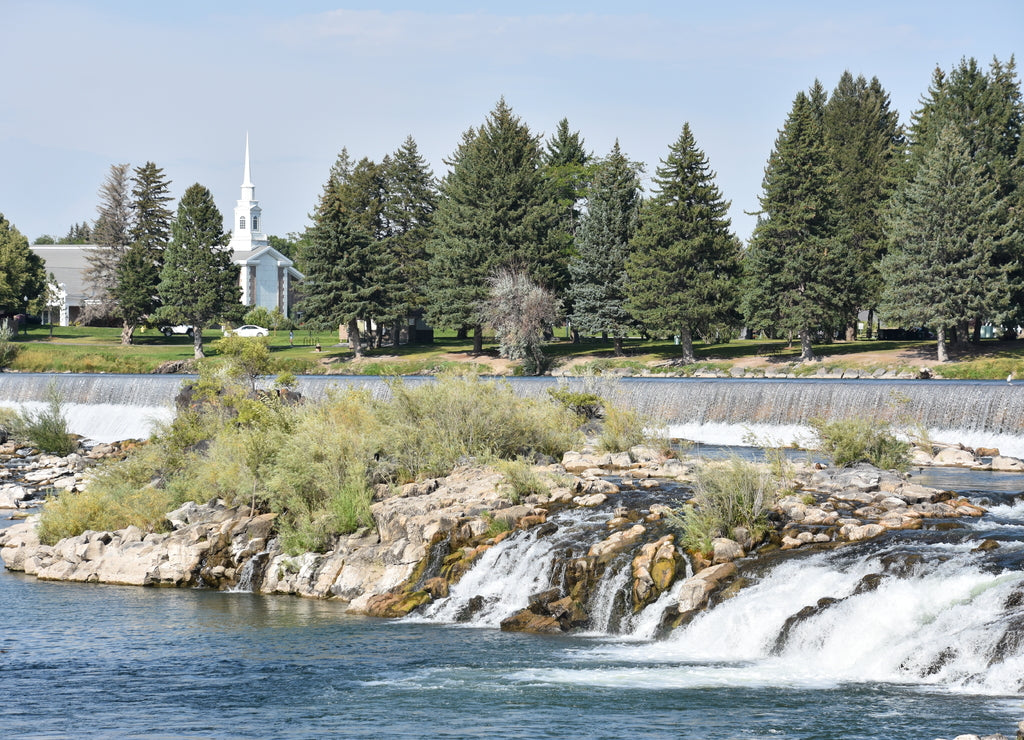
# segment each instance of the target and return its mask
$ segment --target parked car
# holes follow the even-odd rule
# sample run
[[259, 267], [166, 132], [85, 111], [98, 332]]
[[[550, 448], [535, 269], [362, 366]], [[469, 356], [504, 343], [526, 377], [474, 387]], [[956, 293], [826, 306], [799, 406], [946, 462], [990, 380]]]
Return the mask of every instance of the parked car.
[[255, 325], [245, 325], [233, 330], [227, 330], [224, 332], [224, 336], [254, 337], [263, 337], [268, 336], [268, 329]]
[[190, 325], [181, 325], [173, 326], [165, 325], [158, 328], [165, 336], [170, 337], [176, 335], [187, 335], [192, 338], [193, 334], [193, 327]]

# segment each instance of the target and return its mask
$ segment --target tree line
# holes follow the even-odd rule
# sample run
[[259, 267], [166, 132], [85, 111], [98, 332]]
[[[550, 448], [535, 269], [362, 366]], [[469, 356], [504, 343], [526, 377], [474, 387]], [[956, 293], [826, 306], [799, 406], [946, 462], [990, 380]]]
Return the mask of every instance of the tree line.
[[1024, 200], [1021, 90], [1013, 59], [984, 67], [967, 58], [947, 72], [937, 68], [919, 108], [904, 127], [879, 81], [845, 72], [829, 94], [819, 80], [797, 94], [766, 163], [756, 227], [746, 246], [734, 235], [716, 176], [687, 123], [655, 170], [650, 194], [640, 188], [644, 165], [630, 160], [617, 141], [606, 155], [596, 158], [564, 118], [544, 142], [501, 99], [482, 124], [465, 132], [446, 164], [449, 172], [436, 182], [410, 139], [379, 165], [366, 158], [355, 164], [344, 150], [335, 164], [295, 256], [304, 272], [307, 318], [347, 326], [358, 353], [360, 326], [383, 326], [417, 309], [435, 326], [473, 335], [475, 351], [481, 351], [484, 326], [493, 326], [500, 342], [511, 331], [500, 313], [515, 308], [513, 274], [550, 293], [548, 323], [558, 310], [576, 332], [606, 337], [620, 353], [624, 337], [639, 333], [678, 337], [682, 362], [694, 362], [693, 341], [734, 337], [739, 328], [800, 342], [803, 358], [813, 358], [812, 343], [840, 336], [854, 339], [860, 313], [868, 312], [868, 337], [877, 317], [895, 326], [928, 326], [939, 338], [939, 359], [948, 359], [947, 341], [977, 341], [982, 323], [1014, 327], [1023, 322], [1024, 268], [1020, 213]]
[[[324, 327], [344, 326], [357, 356], [367, 342], [378, 346], [388, 331], [396, 343], [406, 321], [421, 314], [433, 327], [457, 331], [481, 351], [485, 327], [493, 328], [503, 353], [543, 370], [538, 338], [556, 321], [566, 319], [574, 333], [605, 337], [621, 354], [626, 336], [677, 336], [682, 362], [694, 362], [693, 341], [729, 339], [741, 329], [800, 342], [804, 359], [813, 357], [812, 343], [856, 335], [859, 315], [868, 311], [868, 337], [877, 317], [894, 326], [926, 326], [937, 335], [939, 360], [948, 359], [948, 345], [978, 341], [982, 323], [1013, 327], [1024, 323], [1024, 243], [1020, 223], [1024, 194], [1024, 106], [1014, 60], [983, 65], [965, 58], [947, 72], [937, 68], [917, 110], [904, 126], [879, 80], [844, 73], [830, 94], [819, 81], [797, 93], [766, 163], [757, 224], [747, 245], [734, 234], [715, 172], [687, 122], [654, 171], [648, 193], [641, 186], [644, 164], [630, 160], [617, 141], [606, 155], [596, 157], [564, 118], [546, 140], [532, 131], [502, 98], [481, 124], [464, 131], [441, 179], [434, 176], [411, 136], [379, 162], [339, 153], [303, 233], [272, 240], [305, 273], [300, 308], [304, 321]], [[209, 191], [197, 184], [187, 191], [174, 218], [166, 207], [168, 184], [157, 166], [148, 163], [129, 176], [128, 165], [114, 165], [102, 190], [88, 277], [101, 297], [94, 310], [120, 316], [126, 343], [138, 323], [154, 316], [197, 325], [238, 309], [237, 273], [223, 249], [227, 237]], [[2, 265], [12, 226], [0, 224], [0, 278], [12, 283]]]

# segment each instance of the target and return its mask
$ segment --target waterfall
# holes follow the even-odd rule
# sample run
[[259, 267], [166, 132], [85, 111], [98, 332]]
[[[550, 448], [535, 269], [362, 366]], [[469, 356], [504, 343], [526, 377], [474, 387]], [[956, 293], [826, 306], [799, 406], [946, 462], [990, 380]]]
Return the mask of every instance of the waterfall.
[[[690, 573], [680, 574], [676, 584], [635, 615], [629, 607], [631, 581], [629, 564], [636, 548], [608, 564], [586, 605], [590, 621], [583, 634], [598, 639], [595, 646], [575, 651], [576, 668], [531, 669], [516, 678], [532, 682], [630, 688], [650, 687], [699, 688], [722, 686], [832, 688], [849, 683], [922, 685], [970, 693], [998, 695], [1024, 695], [1024, 496], [991, 494], [989, 512], [983, 518], [937, 523], [919, 531], [893, 532], [875, 540], [817, 552], [793, 552], [778, 557], [737, 561], [747, 585], [725, 600], [716, 599], [692, 620], [658, 641], [663, 613], [678, 600], [679, 586]], [[497, 627], [505, 617], [527, 606], [532, 594], [561, 586], [567, 562], [585, 553], [588, 544], [608, 534], [595, 525], [609, 513], [573, 511], [556, 514], [557, 533], [519, 532], [488, 551], [452, 589], [450, 595], [411, 619]], [[619, 668], [587, 668], [587, 661]]]
[[[625, 378], [604, 380], [537, 378], [512, 378], [507, 381], [524, 397], [542, 397], [558, 382], [577, 389], [597, 388], [668, 428], [671, 436], [712, 444], [743, 444], [750, 437], [780, 445], [811, 438], [808, 422], [815, 417], [834, 419], [861, 414], [925, 429], [935, 440], [998, 448], [1005, 454], [1024, 457], [1024, 385], [990, 381], [896, 381], [890, 380]], [[17, 405], [44, 401], [49, 383], [54, 382], [73, 411], [73, 431], [95, 439], [146, 436], [155, 419], [169, 419], [174, 398], [187, 376], [140, 375], [0, 373], [0, 405]], [[365, 387], [381, 398], [389, 392], [384, 379], [370, 376], [301, 376], [297, 388], [309, 398], [323, 398], [331, 387]], [[430, 377], [407, 377], [402, 382], [416, 384], [430, 381]]]

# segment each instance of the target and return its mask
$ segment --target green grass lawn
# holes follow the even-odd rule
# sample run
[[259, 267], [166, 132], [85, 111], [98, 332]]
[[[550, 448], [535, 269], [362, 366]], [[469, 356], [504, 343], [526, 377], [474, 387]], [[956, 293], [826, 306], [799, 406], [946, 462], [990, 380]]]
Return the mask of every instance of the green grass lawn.
[[[458, 339], [453, 332], [436, 332], [434, 343], [366, 350], [364, 359], [354, 362], [347, 345], [339, 344], [336, 332], [315, 332], [303, 329], [294, 332], [294, 342], [290, 344], [288, 331], [273, 332], [269, 340], [275, 370], [300, 374], [334, 372], [377, 375], [431, 374], [459, 365], [484, 373], [493, 371], [490, 363], [497, 358], [497, 346], [486, 338], [482, 357], [472, 353], [472, 339]], [[166, 337], [154, 328], [138, 330], [132, 346], [121, 346], [119, 327], [59, 327], [33, 326], [14, 340], [20, 350], [10, 368], [17, 371], [147, 373], [166, 362], [192, 359], [192, 340], [186, 336]], [[820, 365], [798, 365], [799, 345], [781, 340], [756, 340], [694, 345], [699, 364], [682, 368], [678, 366], [679, 348], [670, 340], [632, 338], [624, 341], [625, 357], [614, 357], [612, 342], [591, 338], [572, 344], [561, 329], [544, 348], [557, 367], [573, 361], [576, 372], [600, 372], [615, 369], [636, 373], [692, 372], [704, 368], [728, 371], [733, 365], [786, 367], [798, 374], [814, 374]], [[912, 369], [935, 356], [935, 342], [862, 340], [814, 346], [828, 368]], [[1004, 379], [1010, 372], [1024, 379], [1024, 342], [1000, 342], [988, 340], [941, 367], [943, 377]], [[216, 340], [222, 338], [221, 330], [204, 330], [204, 351], [212, 360], [218, 356]]]

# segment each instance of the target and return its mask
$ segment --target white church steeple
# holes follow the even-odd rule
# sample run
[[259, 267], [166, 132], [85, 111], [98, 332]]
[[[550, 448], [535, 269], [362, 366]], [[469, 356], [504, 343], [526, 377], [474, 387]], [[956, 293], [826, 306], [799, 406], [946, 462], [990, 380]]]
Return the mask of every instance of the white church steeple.
[[268, 246], [268, 241], [261, 229], [262, 225], [262, 212], [258, 202], [255, 198], [255, 190], [251, 175], [249, 139], [247, 132], [246, 137], [243, 178], [240, 197], [234, 209], [234, 219], [232, 227], [232, 238], [228, 246], [236, 252], [251, 251]]

